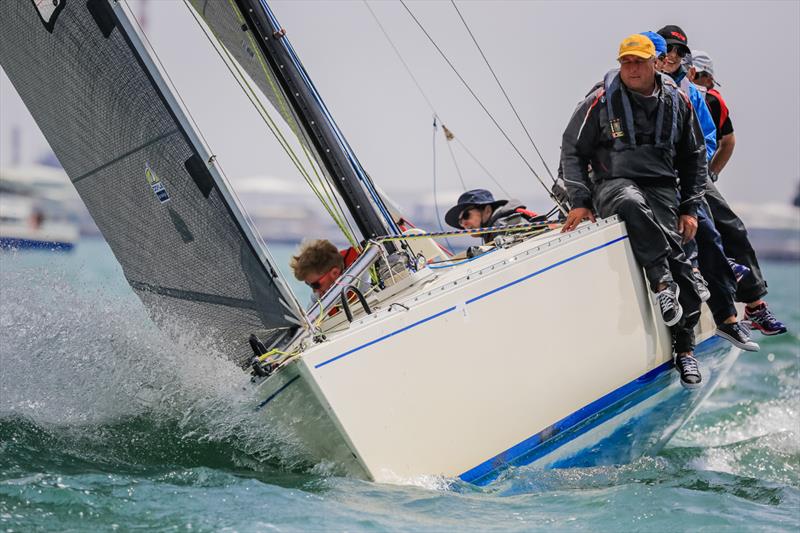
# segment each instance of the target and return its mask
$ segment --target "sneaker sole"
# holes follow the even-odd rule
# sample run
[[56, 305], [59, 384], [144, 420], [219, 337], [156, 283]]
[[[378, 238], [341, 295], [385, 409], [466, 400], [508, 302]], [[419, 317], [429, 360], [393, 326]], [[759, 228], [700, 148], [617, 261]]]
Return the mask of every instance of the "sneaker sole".
[[751, 341], [751, 342], [747, 344], [741, 342], [735, 338], [720, 330], [716, 330], [716, 335], [728, 341], [735, 346], [743, 350], [751, 352], [755, 352], [760, 350], [760, 346], [756, 343]]
[[784, 329], [776, 331], [768, 331], [764, 329], [759, 325], [749, 320], [745, 323], [747, 323], [751, 330], [754, 329], [758, 331], [762, 334], [766, 336], [771, 336], [780, 335], [788, 332], [788, 330], [784, 328]]
[[690, 390], [695, 390], [701, 387], [703, 383], [702, 382], [702, 381], [693, 384], [685, 382], [681, 380], [681, 384], [685, 389]]

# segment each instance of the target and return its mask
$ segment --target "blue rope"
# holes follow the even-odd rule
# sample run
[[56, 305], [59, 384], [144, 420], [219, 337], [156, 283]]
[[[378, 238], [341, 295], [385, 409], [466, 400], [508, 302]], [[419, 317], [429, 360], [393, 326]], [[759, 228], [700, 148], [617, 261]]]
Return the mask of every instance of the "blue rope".
[[427, 265], [429, 269], [441, 269], [448, 268], [464, 264], [494, 252], [500, 248], [494, 248], [484, 253], [474, 257], [451, 263], [437, 266], [436, 263]]

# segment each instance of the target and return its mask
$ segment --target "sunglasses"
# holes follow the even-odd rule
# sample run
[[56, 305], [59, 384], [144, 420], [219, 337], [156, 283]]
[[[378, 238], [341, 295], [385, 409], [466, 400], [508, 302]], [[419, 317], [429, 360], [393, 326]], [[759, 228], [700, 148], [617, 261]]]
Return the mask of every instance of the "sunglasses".
[[469, 213], [478, 207], [476, 206], [470, 206], [461, 211], [458, 218], [459, 222], [465, 220], [469, 217]]
[[323, 279], [330, 273], [328, 272], [318, 277], [316, 281], [310, 282], [306, 281], [305, 284], [313, 290], [316, 291], [320, 289], [322, 284], [322, 279]]
[[686, 48], [680, 45], [672, 44], [667, 45], [667, 52], [668, 54], [674, 51], [679, 58], [684, 58], [687, 54]]

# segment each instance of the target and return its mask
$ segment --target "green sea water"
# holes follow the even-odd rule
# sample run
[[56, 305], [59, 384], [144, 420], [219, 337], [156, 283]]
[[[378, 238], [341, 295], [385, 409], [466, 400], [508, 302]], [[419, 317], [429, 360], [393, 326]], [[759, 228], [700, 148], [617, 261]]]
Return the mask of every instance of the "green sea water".
[[[717, 390], [659, 455], [621, 466], [542, 471], [527, 467], [511, 469], [489, 486], [478, 488], [454, 479], [421, 478], [411, 485], [385, 485], [334, 476], [327, 464], [309, 465], [296, 461], [280, 437], [253, 419], [250, 400], [242, 390], [247, 377], [232, 365], [195, 349], [191, 332], [162, 332], [153, 326], [103, 241], [82, 241], [73, 253], [0, 252], [0, 530], [7, 531], [384, 531], [541, 531], [564, 530], [613, 531], [799, 531], [800, 519], [800, 264], [770, 263], [763, 265], [770, 284], [769, 304], [790, 327], [790, 334], [769, 338], [757, 336], [762, 351], [743, 354]], [[291, 248], [273, 249], [278, 261], [284, 264]]]

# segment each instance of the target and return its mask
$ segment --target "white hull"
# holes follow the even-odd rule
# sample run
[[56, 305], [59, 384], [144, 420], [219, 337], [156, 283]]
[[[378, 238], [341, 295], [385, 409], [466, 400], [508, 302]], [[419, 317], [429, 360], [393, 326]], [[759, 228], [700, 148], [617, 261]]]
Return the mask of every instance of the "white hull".
[[[700, 346], [699, 356], [713, 352], [714, 373], [706, 373], [706, 386], [695, 393], [683, 392], [670, 369], [671, 350], [669, 333], [655, 313], [628, 242], [624, 224], [608, 219], [566, 235], [550, 234], [493, 252], [466, 263], [440, 270], [394, 297], [371, 315], [359, 317], [346, 331], [329, 334], [328, 340], [312, 347], [258, 387], [266, 422], [274, 423], [283, 418], [317, 420], [312, 423], [294, 424], [293, 431], [316, 458], [343, 461], [347, 472], [378, 481], [395, 481], [425, 475], [457, 476], [476, 483], [488, 482], [503, 466], [535, 462], [547, 466], [577, 458], [633, 419], [669, 399], [675, 406], [645, 435], [648, 445], [627, 445], [630, 456], [657, 450], [686, 419], [738, 352], [713, 339]], [[698, 343], [711, 337], [713, 326], [706, 315], [698, 328]], [[289, 372], [298, 378], [278, 393]], [[336, 454], [322, 449], [322, 443], [335, 444]], [[296, 387], [303, 399], [287, 392]], [[646, 396], [640, 402], [624, 398]]]

